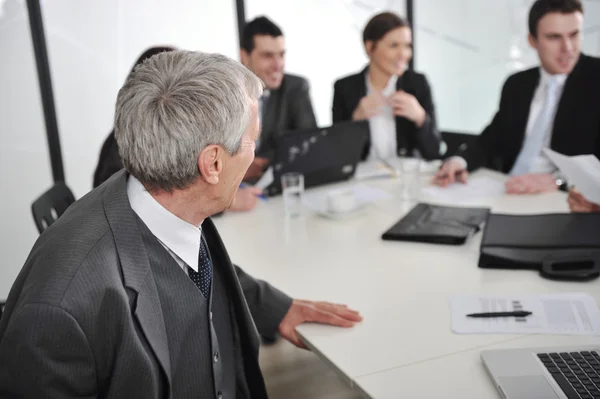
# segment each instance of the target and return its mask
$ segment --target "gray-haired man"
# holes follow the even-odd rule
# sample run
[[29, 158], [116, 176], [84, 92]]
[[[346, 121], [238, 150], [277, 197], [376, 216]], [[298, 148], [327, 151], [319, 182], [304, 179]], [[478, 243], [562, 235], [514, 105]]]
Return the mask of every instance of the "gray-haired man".
[[254, 143], [258, 136], [257, 99], [263, 90], [260, 81], [245, 67], [223, 56], [182, 51], [176, 51], [151, 57], [129, 77], [118, 95], [115, 120], [115, 134], [127, 172], [118, 172], [111, 180], [72, 205], [66, 213], [38, 239], [10, 294], [0, 324], [0, 397], [104, 398], [262, 398], [267, 396], [258, 361], [257, 327], [265, 335], [277, 330], [286, 338], [299, 345], [293, 329], [304, 320], [350, 326], [361, 317], [343, 306], [294, 301], [264, 282], [255, 280], [233, 265], [209, 216], [228, 207], [254, 155]]

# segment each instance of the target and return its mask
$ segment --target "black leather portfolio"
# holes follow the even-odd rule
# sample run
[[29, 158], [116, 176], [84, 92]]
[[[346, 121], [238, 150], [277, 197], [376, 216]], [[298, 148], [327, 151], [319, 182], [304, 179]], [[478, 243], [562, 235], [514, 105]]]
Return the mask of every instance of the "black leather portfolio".
[[423, 203], [419, 203], [404, 217], [382, 235], [382, 239], [386, 240], [407, 241], [442, 244], [459, 245], [464, 243], [468, 238], [479, 230], [489, 214], [489, 208], [471, 208], [440, 206]]
[[572, 213], [570, 214], [519, 215], [507, 215], [491, 214], [486, 223], [482, 240], [479, 267], [486, 268], [537, 269], [545, 277], [553, 279], [580, 280], [589, 280], [600, 276], [600, 214], [584, 214]]

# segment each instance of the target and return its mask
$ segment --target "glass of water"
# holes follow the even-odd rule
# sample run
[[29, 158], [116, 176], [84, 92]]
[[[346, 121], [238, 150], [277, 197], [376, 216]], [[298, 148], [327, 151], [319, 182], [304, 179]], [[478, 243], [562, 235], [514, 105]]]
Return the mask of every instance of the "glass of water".
[[281, 179], [282, 191], [284, 203], [284, 208], [286, 217], [296, 217], [302, 214], [302, 197], [304, 190], [304, 177], [301, 173], [293, 172], [282, 174]]
[[421, 183], [420, 179], [421, 169], [421, 160], [417, 158], [407, 157], [401, 157], [400, 159], [401, 195], [402, 199], [408, 201], [418, 201], [420, 196]]

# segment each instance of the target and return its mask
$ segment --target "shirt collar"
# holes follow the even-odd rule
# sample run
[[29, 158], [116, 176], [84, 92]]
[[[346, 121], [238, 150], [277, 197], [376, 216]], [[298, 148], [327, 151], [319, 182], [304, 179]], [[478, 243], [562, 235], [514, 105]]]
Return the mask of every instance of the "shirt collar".
[[159, 240], [190, 267], [197, 272], [198, 270], [198, 259], [201, 240], [201, 226], [197, 227], [181, 219], [162, 206], [146, 189], [138, 179], [130, 175], [127, 184], [127, 192], [130, 204], [134, 211], [146, 225], [155, 237]]
[[546, 71], [543, 67], [540, 67], [540, 71], [541, 75], [540, 80], [540, 84], [544, 86], [545, 87], [551, 79], [556, 81], [556, 82], [560, 87], [564, 86], [565, 83], [568, 77], [568, 74], [551, 74]]

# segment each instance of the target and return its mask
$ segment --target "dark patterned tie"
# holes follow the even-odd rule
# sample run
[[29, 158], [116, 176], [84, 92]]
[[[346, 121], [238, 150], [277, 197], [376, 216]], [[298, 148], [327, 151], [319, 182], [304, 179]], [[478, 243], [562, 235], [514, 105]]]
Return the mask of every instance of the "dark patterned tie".
[[188, 274], [191, 279], [196, 285], [200, 290], [204, 297], [208, 299], [210, 292], [212, 277], [212, 267], [207, 248], [203, 239], [201, 239], [198, 262], [198, 272], [194, 271], [191, 267], [188, 266]]

